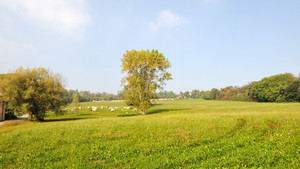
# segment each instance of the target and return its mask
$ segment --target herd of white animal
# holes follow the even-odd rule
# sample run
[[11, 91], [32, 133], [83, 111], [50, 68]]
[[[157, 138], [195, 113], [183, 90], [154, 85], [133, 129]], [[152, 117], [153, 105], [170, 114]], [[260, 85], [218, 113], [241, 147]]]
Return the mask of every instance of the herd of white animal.
[[[107, 109], [111, 111], [112, 112], [114, 112], [119, 109], [123, 111], [127, 110], [131, 110], [135, 111], [138, 109], [131, 107], [120, 107], [120, 108], [118, 107], [104, 106], [99, 107], [102, 109]], [[98, 107], [96, 106], [87, 106], [87, 110], [88, 109], [91, 111], [96, 111], [94, 112], [98, 111]], [[68, 108], [64, 109], [65, 111], [69, 111], [69, 110], [73, 111], [77, 109], [77, 107], [73, 107], [75, 108], [70, 108], [72, 109]], [[82, 106], [79, 106], [78, 109], [81, 110], [82, 108]]]
[[[117, 111], [115, 110], [121, 109], [122, 111], [127, 110], [132, 110], [136, 111], [137, 109], [136, 108], [128, 107], [122, 107], [120, 108], [118, 107], [104, 106], [99, 107], [102, 109], [107, 109], [111, 111], [112, 112]], [[96, 106], [87, 106], [87, 110], [88, 109], [91, 111], [98, 111], [98, 107]], [[80, 108], [81, 110], [81, 107]]]

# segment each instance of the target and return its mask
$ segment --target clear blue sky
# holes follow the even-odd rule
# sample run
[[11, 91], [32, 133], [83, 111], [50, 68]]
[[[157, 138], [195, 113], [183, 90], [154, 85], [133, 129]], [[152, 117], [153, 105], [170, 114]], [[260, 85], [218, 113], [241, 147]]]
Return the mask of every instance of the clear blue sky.
[[63, 75], [66, 79], [66, 89], [89, 90], [93, 92], [108, 92], [115, 93], [121, 89], [120, 84], [121, 74], [120, 61], [125, 51], [133, 49], [157, 49], [169, 59], [172, 65], [170, 70], [174, 79], [168, 82], [165, 89], [177, 92], [196, 89], [206, 90], [234, 85], [240, 86], [274, 74], [289, 72], [297, 76], [300, 71], [300, 0], [253, 0], [249, 1], [237, 0], [153, 0], [146, 1], [134, 0], [112, 0], [108, 1], [90, 0], [0, 0], [0, 73], [6, 73], [14, 71], [18, 66], [29, 67], [45, 67]]

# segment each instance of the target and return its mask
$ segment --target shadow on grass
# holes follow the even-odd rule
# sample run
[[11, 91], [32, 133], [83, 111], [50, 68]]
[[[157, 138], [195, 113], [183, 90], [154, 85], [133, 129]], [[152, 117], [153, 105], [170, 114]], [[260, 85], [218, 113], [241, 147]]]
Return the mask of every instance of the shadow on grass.
[[178, 111], [186, 110], [184, 109], [153, 109], [155, 110], [151, 110], [147, 112], [148, 115], [153, 114], [164, 113]]
[[72, 121], [77, 120], [88, 119], [86, 118], [78, 118], [74, 117], [76, 118], [68, 118], [54, 119], [47, 119], [42, 122], [53, 122], [68, 121]]
[[159, 106], [164, 104], [159, 103], [155, 103], [151, 105], [153, 106], [151, 107], [154, 107]]
[[[153, 109], [155, 110], [150, 110], [145, 114], [148, 115], [162, 113], [170, 112], [179, 111], [186, 110], [184, 109]], [[142, 114], [139, 113], [133, 113], [129, 114], [121, 114], [116, 117], [123, 117], [138, 116]]]
[[116, 116], [119, 117], [124, 117], [137, 116], [141, 114], [138, 113], [134, 113], [130, 114], [123, 114]]

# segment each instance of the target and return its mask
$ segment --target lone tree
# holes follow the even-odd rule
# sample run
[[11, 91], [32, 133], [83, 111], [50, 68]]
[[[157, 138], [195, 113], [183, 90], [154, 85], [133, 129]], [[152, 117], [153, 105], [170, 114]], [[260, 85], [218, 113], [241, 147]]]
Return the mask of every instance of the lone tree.
[[76, 114], [78, 114], [78, 110], [80, 105], [79, 101], [78, 92], [77, 92], [73, 94], [73, 99], [72, 104], [74, 107], [74, 111], [75, 109]]
[[50, 110], [57, 112], [60, 111], [61, 106], [64, 105], [64, 100], [63, 98], [65, 90], [63, 86], [62, 79], [61, 75], [52, 73], [48, 70], [44, 68], [40, 68], [26, 69], [20, 67], [5, 80], [6, 82], [4, 86], [4, 94], [8, 101], [8, 105], [10, 109], [11, 109], [19, 114], [29, 113], [31, 119], [34, 115], [38, 121], [44, 121], [45, 113]]
[[123, 91], [123, 95], [126, 100], [126, 105], [131, 105], [135, 107], [141, 111], [141, 114], [145, 115], [147, 110], [151, 107], [151, 99], [157, 98], [156, 93], [156, 89], [163, 89], [166, 80], [172, 79], [171, 74], [166, 70], [171, 67], [170, 63], [166, 57], [161, 53], [156, 50], [148, 51], [150, 50], [142, 50], [140, 51], [132, 50], [127, 52], [123, 55], [122, 62], [122, 73], [125, 73], [125, 77], [122, 78], [121, 82], [124, 87]]

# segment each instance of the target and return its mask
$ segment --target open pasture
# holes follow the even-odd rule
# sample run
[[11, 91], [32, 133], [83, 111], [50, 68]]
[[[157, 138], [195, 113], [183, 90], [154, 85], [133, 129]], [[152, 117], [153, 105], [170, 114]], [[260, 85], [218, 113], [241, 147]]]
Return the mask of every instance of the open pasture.
[[[77, 113], [69, 111], [64, 115], [56, 116], [52, 113], [48, 114], [44, 122], [31, 122], [27, 121], [13, 122], [5, 122], [0, 128], [0, 163], [2, 168], [181, 168], [207, 168], [232, 167], [295, 168], [300, 168], [300, 103], [263, 103], [192, 100], [176, 100], [174, 101], [157, 101], [145, 116], [139, 115], [137, 111], [121, 109], [127, 105], [121, 102], [103, 102], [81, 103], [82, 109]], [[119, 107], [113, 112], [107, 109], [101, 109], [101, 106]], [[94, 112], [88, 110], [87, 106], [98, 106], [98, 111]]]

